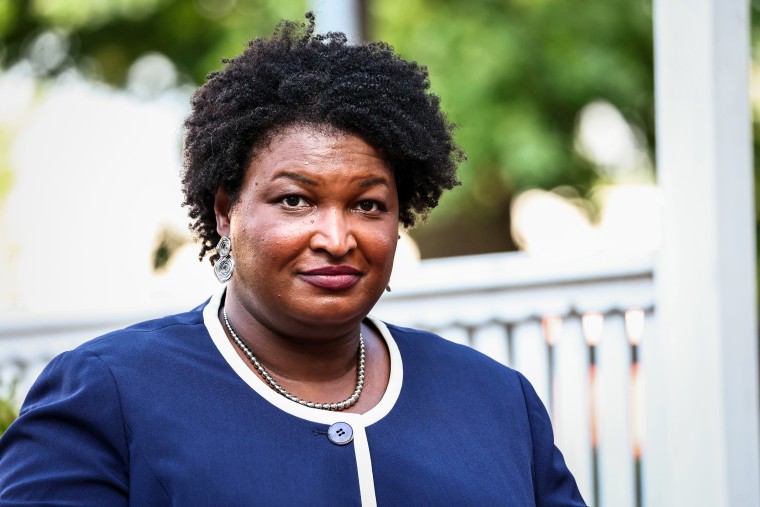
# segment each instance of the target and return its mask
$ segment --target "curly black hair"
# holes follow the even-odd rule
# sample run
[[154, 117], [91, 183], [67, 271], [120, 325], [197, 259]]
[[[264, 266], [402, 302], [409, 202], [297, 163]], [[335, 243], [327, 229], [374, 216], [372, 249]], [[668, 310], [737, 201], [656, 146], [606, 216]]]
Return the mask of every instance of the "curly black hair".
[[465, 156], [453, 139], [453, 126], [440, 109], [439, 98], [431, 93], [427, 69], [415, 62], [402, 60], [389, 45], [381, 42], [351, 45], [342, 33], [315, 34], [314, 16], [309, 12], [306, 23], [281, 21], [270, 39], [253, 39], [239, 57], [223, 60], [224, 69], [209, 74], [206, 84], [197, 90], [191, 101], [192, 111], [185, 124], [183, 191], [193, 230], [202, 242], [200, 260], [219, 242], [214, 209], [215, 192], [219, 188], [225, 189], [233, 203], [238, 199], [245, 173], [255, 150], [265, 147], [274, 134], [291, 125], [321, 125], [358, 135], [381, 152], [393, 171], [398, 191], [400, 222], [408, 228], [437, 204], [443, 191], [459, 184], [455, 168]]

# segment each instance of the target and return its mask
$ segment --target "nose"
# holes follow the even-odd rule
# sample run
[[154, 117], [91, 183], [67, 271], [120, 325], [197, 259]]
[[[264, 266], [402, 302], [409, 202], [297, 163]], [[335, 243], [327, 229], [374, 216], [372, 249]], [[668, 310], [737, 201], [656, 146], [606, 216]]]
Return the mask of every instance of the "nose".
[[320, 212], [314, 223], [314, 229], [311, 236], [310, 247], [314, 250], [320, 250], [325, 251], [334, 257], [343, 257], [357, 247], [356, 239], [351, 229], [350, 222], [350, 218], [345, 216], [342, 210], [332, 209], [327, 209]]

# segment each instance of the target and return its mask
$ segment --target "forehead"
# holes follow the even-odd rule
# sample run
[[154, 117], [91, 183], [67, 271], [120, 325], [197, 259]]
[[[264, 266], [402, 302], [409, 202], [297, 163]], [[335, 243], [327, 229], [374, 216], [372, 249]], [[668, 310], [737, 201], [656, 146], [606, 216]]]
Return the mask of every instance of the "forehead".
[[333, 174], [337, 171], [348, 176], [353, 173], [359, 178], [361, 173], [376, 172], [390, 174], [389, 165], [379, 150], [357, 135], [328, 127], [305, 125], [296, 125], [287, 127], [271, 135], [265, 145], [254, 151], [247, 177], [257, 177], [275, 176], [280, 170], [301, 170], [318, 174], [324, 172]]

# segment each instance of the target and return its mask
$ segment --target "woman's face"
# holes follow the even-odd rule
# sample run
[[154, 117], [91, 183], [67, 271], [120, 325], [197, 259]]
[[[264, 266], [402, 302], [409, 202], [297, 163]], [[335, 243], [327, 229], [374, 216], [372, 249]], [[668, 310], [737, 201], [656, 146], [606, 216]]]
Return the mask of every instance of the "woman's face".
[[224, 192], [218, 192], [216, 202], [218, 232], [231, 237], [235, 268], [229, 291], [261, 325], [284, 334], [312, 334], [354, 326], [369, 312], [388, 284], [397, 241], [398, 223], [398, 199], [394, 176], [379, 152], [360, 137], [345, 132], [294, 125], [275, 135], [266, 148], [258, 151], [247, 170], [238, 202], [231, 207]]

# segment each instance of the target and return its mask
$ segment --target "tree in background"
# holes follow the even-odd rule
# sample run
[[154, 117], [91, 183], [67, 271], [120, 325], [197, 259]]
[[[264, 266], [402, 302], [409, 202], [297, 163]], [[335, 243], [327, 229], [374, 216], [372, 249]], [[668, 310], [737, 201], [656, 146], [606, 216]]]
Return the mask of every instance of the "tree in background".
[[[509, 227], [510, 202], [516, 193], [533, 186], [549, 189], [560, 186], [580, 199], [587, 198], [594, 184], [609, 178], [609, 174], [577, 149], [578, 113], [592, 101], [604, 100], [619, 110], [650, 153], [654, 146], [653, 63], [651, 6], [648, 0], [589, 0], [581, 3], [558, 0], [385, 0], [365, 3], [370, 37], [388, 41], [404, 56], [427, 64], [435, 90], [452, 120], [460, 125], [458, 141], [470, 157], [460, 171], [464, 185], [445, 198], [428, 223], [414, 231], [425, 257], [514, 250]], [[299, 19], [308, 8], [307, 1], [249, 0], [121, 0], [115, 3], [95, 0], [7, 0], [0, 5], [3, 68], [28, 58], [41, 78], [50, 78], [74, 66], [93, 79], [124, 87], [132, 64], [144, 55], [157, 52], [172, 61], [178, 72], [180, 84], [198, 85], [208, 72], [219, 67], [220, 58], [239, 54], [244, 40], [269, 33], [279, 18]]]
[[608, 176], [574, 148], [579, 111], [593, 101], [604, 100], [615, 106], [640, 135], [643, 147], [651, 151], [654, 145], [653, 58], [651, 5], [648, 0], [590, 0], [585, 2], [504, 0], [480, 0], [462, 3], [455, 0], [386, 0], [371, 4], [375, 30], [371, 35], [392, 42], [401, 53], [428, 64], [431, 80], [452, 120], [460, 125], [458, 140], [470, 157], [462, 169], [463, 191], [449, 195], [428, 228], [421, 228], [417, 233], [423, 253], [450, 255], [515, 249], [509, 234], [509, 214], [511, 199], [517, 192], [533, 187], [549, 189], [562, 185], [582, 198], [587, 197], [594, 184]]
[[10, 386], [6, 386], [0, 381], [0, 436], [5, 432], [12, 423], [18, 416], [18, 411], [14, 399], [16, 385], [13, 381]]
[[248, 39], [270, 33], [275, 23], [282, 18], [301, 18], [306, 8], [305, 1], [249, 0], [129, 0], [110, 1], [92, 0], [7, 0], [0, 5], [0, 32], [5, 68], [37, 51], [46, 51], [34, 45], [40, 43], [39, 36], [47, 32], [64, 35], [66, 43], [65, 58], [47, 60], [47, 66], [44, 58], [33, 59], [42, 78], [53, 76], [75, 64], [90, 77], [118, 86], [125, 86], [129, 68], [139, 57], [152, 52], [163, 54], [175, 64], [184, 80], [195, 85], [202, 83], [207, 73], [220, 67], [220, 58], [239, 54]]

